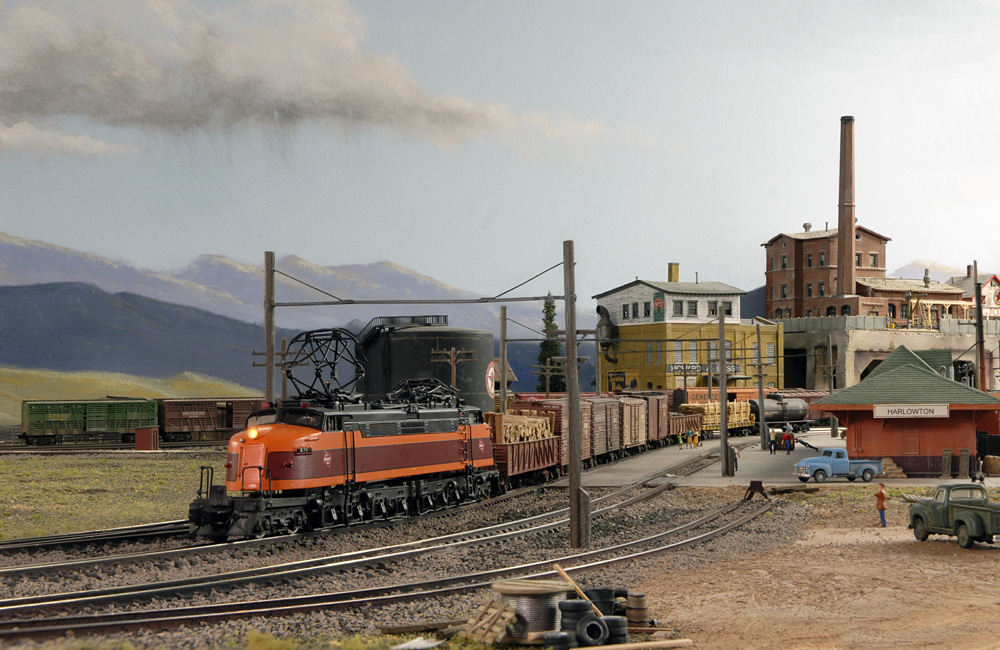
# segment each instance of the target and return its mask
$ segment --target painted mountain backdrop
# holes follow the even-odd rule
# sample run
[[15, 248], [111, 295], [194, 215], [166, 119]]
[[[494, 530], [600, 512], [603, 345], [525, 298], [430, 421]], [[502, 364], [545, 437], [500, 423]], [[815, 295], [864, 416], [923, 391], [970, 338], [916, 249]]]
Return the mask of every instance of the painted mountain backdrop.
[[[221, 256], [204, 255], [180, 271], [165, 273], [139, 269], [123, 263], [42, 242], [18, 238], [0, 233], [0, 285], [23, 285], [71, 281], [91, 284], [110, 293], [127, 292], [166, 302], [198, 308], [249, 323], [263, 322], [263, 259], [260, 266], [239, 263]], [[331, 267], [316, 265], [295, 255], [277, 259], [275, 298], [278, 302], [330, 301], [330, 294], [345, 299], [398, 299], [451, 300], [481, 298], [477, 294], [445, 285], [431, 278], [389, 262]], [[494, 304], [442, 305], [386, 305], [277, 308], [275, 319], [279, 326], [297, 330], [342, 326], [356, 320], [363, 325], [377, 315], [448, 314], [450, 325], [499, 332], [499, 306]], [[508, 316], [535, 329], [540, 329], [542, 306], [534, 303], [512, 303], [508, 309]], [[562, 273], [552, 273], [552, 294], [562, 294]], [[580, 314], [581, 327], [589, 327], [593, 317], [588, 314]]]
[[[0, 235], [0, 365], [65, 372], [84, 371], [118, 372], [145, 377], [167, 378], [191, 372], [263, 390], [264, 370], [253, 366], [253, 350], [263, 351], [263, 267], [237, 263], [220, 256], [203, 256], [177, 273], [157, 273], [58, 246]], [[293, 256], [277, 260], [276, 299], [281, 302], [324, 301], [330, 298], [307, 284], [342, 298], [373, 299], [430, 299], [449, 300], [479, 297], [388, 262], [340, 267], [322, 267]], [[499, 305], [438, 305], [366, 306], [279, 308], [276, 313], [277, 336], [289, 338], [306, 329], [343, 326], [357, 332], [375, 316], [409, 314], [448, 314], [450, 325], [499, 332]], [[533, 390], [535, 382], [529, 366], [537, 361], [538, 343], [512, 343], [508, 353], [520, 390]], [[513, 303], [508, 309], [509, 317], [537, 331], [541, 329], [541, 303]], [[535, 338], [537, 333], [510, 326], [511, 338]], [[588, 390], [594, 378], [590, 367], [581, 372], [581, 388]], [[60, 399], [57, 389], [55, 394], [30, 397]], [[580, 315], [581, 327], [587, 327], [588, 315]], [[561, 274], [552, 280], [561, 284]]]

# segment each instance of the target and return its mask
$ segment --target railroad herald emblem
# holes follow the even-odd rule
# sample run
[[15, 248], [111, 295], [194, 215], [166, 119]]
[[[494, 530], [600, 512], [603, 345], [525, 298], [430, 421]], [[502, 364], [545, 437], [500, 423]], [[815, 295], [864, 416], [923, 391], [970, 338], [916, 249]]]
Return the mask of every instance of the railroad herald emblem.
[[332, 464], [332, 457], [329, 451], [324, 451], [323, 462], [326, 467], [330, 468]]

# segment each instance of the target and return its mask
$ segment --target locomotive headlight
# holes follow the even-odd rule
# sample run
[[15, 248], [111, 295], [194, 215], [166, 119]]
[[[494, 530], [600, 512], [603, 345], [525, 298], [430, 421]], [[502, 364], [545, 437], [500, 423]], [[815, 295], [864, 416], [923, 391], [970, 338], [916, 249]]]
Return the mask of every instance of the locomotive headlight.
[[257, 427], [250, 427], [247, 432], [248, 437], [252, 440], [257, 439], [260, 433]]

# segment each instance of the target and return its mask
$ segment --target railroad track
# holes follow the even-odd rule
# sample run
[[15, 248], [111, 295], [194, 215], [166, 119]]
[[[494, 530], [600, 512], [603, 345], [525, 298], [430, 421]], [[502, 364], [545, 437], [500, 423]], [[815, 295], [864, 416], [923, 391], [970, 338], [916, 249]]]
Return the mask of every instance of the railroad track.
[[[174, 536], [183, 536], [189, 533], [188, 521], [184, 520], [164, 522], [96, 531], [89, 531], [31, 538], [19, 538], [8, 540], [0, 540], [0, 553], [6, 554], [64, 547], [82, 546], [90, 544], [137, 541]], [[707, 453], [681, 464], [652, 473], [640, 479], [634, 484], [642, 484], [667, 475], [684, 476], [695, 472], [717, 461], [717, 454]], [[517, 489], [479, 503], [479, 505], [485, 506], [520, 497], [524, 493], [544, 488], [545, 485]], [[366, 526], [394, 525], [404, 520], [366, 522], [352, 526]], [[425, 514], [425, 518], [448, 516], [455, 513], [454, 509], [446, 509]], [[327, 534], [340, 528], [335, 528], [307, 533], [301, 533], [300, 536]], [[281, 539], [289, 536], [280, 536], [272, 539]], [[200, 548], [203, 544], [192, 545]], [[632, 487], [626, 486], [626, 490]]]
[[[433, 552], [458, 548], [464, 545], [493, 543], [516, 535], [524, 536], [566, 525], [565, 508], [531, 517], [470, 531], [339, 556], [316, 559], [293, 566], [265, 567], [255, 570], [113, 589], [17, 599], [0, 602], [0, 616], [34, 615], [47, 610], [63, 612], [83, 605], [98, 606], [102, 603], [127, 603], [211, 589], [225, 592], [239, 584], [293, 579], [315, 572], [347, 571], [359, 567], [377, 567]], [[150, 554], [96, 558], [61, 564], [14, 567], [0, 570], [0, 577], [10, 580], [27, 573], [58, 573], [73, 565], [92, 568], [97, 564], [111, 564], [129, 561], [139, 562], [174, 555], [228, 547], [232, 545], [203, 545], [197, 548], [178, 549]], [[59, 616], [61, 624], [51, 626], [33, 619], [13, 619], [0, 625], [0, 638], [15, 638], [19, 636], [58, 635], [72, 628], [82, 631], [92, 625], [101, 625], [101, 614], [96, 619], [72, 620]], [[393, 598], [380, 593], [381, 589], [412, 595], [426, 589], [431, 594], [455, 593], [481, 587], [479, 583], [462, 586], [469, 578], [454, 577], [406, 588], [399, 585], [373, 589], [357, 602], [390, 602]], [[612, 493], [594, 500], [594, 505], [612, 502], [626, 493], [659, 478], [689, 474], [717, 460], [717, 454], [706, 454], [688, 462], [653, 473]], [[674, 487], [669, 480], [655, 489], [595, 511], [592, 516], [598, 518]], [[507, 567], [479, 575], [484, 580], [492, 580], [499, 576], [517, 576], [527, 569], [523, 567]], [[329, 598], [330, 606], [350, 606], [348, 595], [359, 593], [355, 588]], [[290, 604], [277, 606], [278, 613], [285, 607], [315, 607], [315, 597], [308, 596], [302, 605], [295, 599], [286, 599]], [[163, 623], [154, 615], [127, 614], [137, 617], [134, 626], [143, 627], [152, 615], [155, 624]], [[553, 561], [565, 562], [598, 555], [608, 549]], [[228, 616], [226, 605], [218, 605], [223, 614], [214, 614], [209, 607], [204, 616]], [[250, 608], [255, 614], [268, 603], [274, 604], [273, 597]], [[46, 543], [57, 545], [66, 543], [67, 536], [57, 536]], [[258, 544], [283, 538], [269, 538], [269, 540], [247, 540], [235, 544]], [[203, 615], [185, 607], [182, 619]], [[498, 501], [515, 498], [519, 490], [493, 500]], [[122, 627], [123, 619], [113, 617], [111, 626]], [[697, 536], [679, 545], [707, 539]], [[455, 511], [441, 511], [432, 515], [447, 516]], [[433, 591], [439, 581], [445, 591]], [[664, 534], [676, 534], [688, 525]], [[545, 562], [527, 566], [538, 569]], [[186, 522], [162, 522], [166, 524], [186, 524]], [[112, 535], [127, 529], [106, 532]], [[44, 547], [45, 541], [40, 541], [38, 548]], [[16, 630], [30, 630], [23, 634]]]
[[176, 520], [135, 526], [29, 538], [18, 538], [7, 540], [0, 540], [0, 552], [7, 554], [56, 548], [88, 545], [98, 543], [125, 542], [155, 538], [173, 537], [188, 533], [190, 526], [188, 520]]
[[[148, 450], [137, 450], [134, 444], [112, 443], [105, 443], [46, 445], [28, 445], [21, 442], [13, 442], [0, 445], [0, 454], [64, 455], [112, 451], [117, 452], [137, 452], [148, 453]], [[159, 442], [157, 451], [200, 450], [207, 448], [224, 448], [228, 443], [228, 438], [223, 440], [210, 440], [179, 442]]]
[[[54, 611], [52, 615], [0, 621], [0, 638], [8, 641], [29, 638], [39, 640], [63, 635], [71, 631], [76, 635], [138, 629], [172, 627], [258, 616], [278, 616], [327, 609], [348, 609], [363, 605], [370, 607], [394, 602], [433, 598], [487, 588], [495, 580], [517, 577], [528, 578], [556, 577], [557, 573], [547, 567], [557, 562], [569, 573], [599, 569], [619, 562], [634, 561], [651, 555], [680, 549], [718, 537], [757, 517], [770, 508], [770, 501], [706, 531], [673, 542], [666, 539], [700, 528], [719, 518], [737, 511], [745, 502], [737, 502], [682, 525], [653, 535], [604, 548], [531, 563], [448, 577], [362, 589], [350, 588], [338, 592], [290, 597], [140, 611], [73, 615], [64, 613], [70, 607], [100, 605], [100, 598], [69, 598], [45, 602], [33, 599], [13, 605], [0, 604], [0, 617]], [[148, 598], [150, 592], [123, 592], [100, 597], [110, 602], [133, 602], [139, 593]], [[420, 553], [452, 546], [448, 543], [431, 547], [398, 552], [394, 559], [411, 558]], [[247, 577], [239, 576], [210, 583], [216, 590], [223, 592]], [[163, 585], [157, 595], [176, 594], [180, 585]], [[360, 561], [383, 563], [390, 557], [383, 553]], [[283, 573], [271, 574], [271, 579], [286, 577]], [[607, 510], [622, 508], [619, 503]], [[485, 543], [480, 539], [465, 543]]]
[[[201, 543], [177, 549], [103, 556], [49, 563], [20, 565], [0, 568], [0, 578], [10, 578], [29, 574], [35, 577], [52, 576], [65, 577], [75, 571], [90, 570], [101, 565], [143, 562], [155, 562], [183, 556], [201, 554], [234, 547], [255, 547], [298, 539], [308, 539], [339, 532], [386, 526], [406, 525], [405, 519], [369, 522], [352, 526], [257, 539], [239, 540], [223, 544]], [[0, 541], [0, 551], [9, 553], [72, 546], [81, 546], [110, 541], [134, 541], [149, 537], [185, 536], [189, 530], [188, 521], [180, 520], [139, 526], [35, 538]], [[566, 515], [570, 509], [562, 508], [515, 521], [413, 542], [407, 542], [374, 550], [415, 548], [479, 538], [500, 532], [521, 530], [547, 520]], [[592, 501], [594, 505], [608, 502], [666, 474], [668, 470], [661, 470]], [[512, 491], [473, 505], [472, 507], [486, 507], [526, 497], [545, 486], [535, 486]], [[664, 483], [653, 491], [621, 501], [617, 506], [624, 506], [653, 497], [663, 490], [673, 488], [672, 483]], [[422, 520], [458, 516], [462, 509], [448, 509], [424, 514]], [[594, 517], [602, 516], [610, 507], [593, 513]], [[550, 524], [549, 528], [565, 523], [565, 518]], [[343, 558], [360, 556], [356, 554], [349, 554]], [[325, 557], [323, 561], [336, 561]]]

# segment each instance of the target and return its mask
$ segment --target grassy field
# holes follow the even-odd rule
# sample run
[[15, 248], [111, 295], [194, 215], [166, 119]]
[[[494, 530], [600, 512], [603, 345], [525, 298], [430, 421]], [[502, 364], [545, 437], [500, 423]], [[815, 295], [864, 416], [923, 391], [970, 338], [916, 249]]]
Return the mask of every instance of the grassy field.
[[0, 425], [20, 425], [21, 413], [21, 402], [25, 400], [93, 400], [109, 396], [151, 398], [208, 397], [250, 397], [264, 394], [262, 388], [251, 388], [196, 373], [184, 373], [168, 378], [152, 378], [117, 373], [95, 372], [63, 372], [27, 369], [0, 365]]
[[196, 497], [201, 465], [214, 466], [217, 480], [224, 475], [225, 451], [185, 454], [74, 456], [0, 456], [0, 516], [0, 540], [101, 529], [187, 518], [189, 504]]
[[[215, 467], [217, 478], [224, 475], [225, 451], [192, 454], [106, 454], [90, 456], [0, 456], [0, 474], [5, 480], [0, 483], [0, 540], [108, 528], [188, 518], [188, 505], [195, 498], [201, 466], [208, 465]], [[254, 631], [221, 647], [206, 645], [206, 650], [381, 650], [409, 639], [385, 636], [366, 638], [354, 636], [335, 640], [319, 629], [315, 639], [279, 639]], [[83, 638], [43, 642], [37, 650], [135, 650], [130, 642], [96, 642]], [[441, 650], [486, 650], [486, 645], [456, 641], [443, 646]]]

